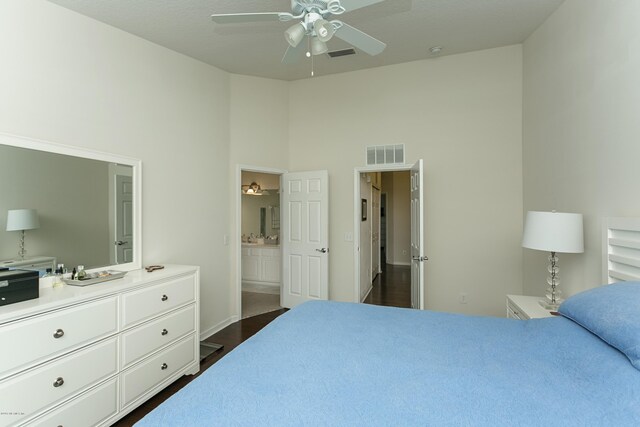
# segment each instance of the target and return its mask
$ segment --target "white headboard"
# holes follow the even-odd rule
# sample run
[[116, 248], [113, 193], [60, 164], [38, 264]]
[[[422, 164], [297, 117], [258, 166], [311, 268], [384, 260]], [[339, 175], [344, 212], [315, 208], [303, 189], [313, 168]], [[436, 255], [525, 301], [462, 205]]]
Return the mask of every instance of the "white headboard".
[[603, 226], [603, 277], [604, 283], [611, 283], [619, 281], [640, 281], [640, 218], [605, 218]]

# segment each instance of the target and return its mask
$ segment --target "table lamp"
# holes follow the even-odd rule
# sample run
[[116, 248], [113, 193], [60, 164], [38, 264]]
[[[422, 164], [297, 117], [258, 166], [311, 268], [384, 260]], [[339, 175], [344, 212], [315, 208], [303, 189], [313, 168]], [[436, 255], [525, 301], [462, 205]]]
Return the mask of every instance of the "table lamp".
[[541, 306], [549, 310], [557, 310], [561, 300], [561, 293], [557, 288], [560, 283], [557, 253], [584, 253], [583, 234], [583, 219], [582, 214], [570, 213], [529, 211], [526, 218], [522, 242], [522, 246], [526, 248], [550, 252], [547, 283], [549, 286], [546, 293], [546, 300], [540, 301]]
[[15, 210], [8, 210], [6, 231], [21, 231], [21, 237], [18, 254], [23, 260], [26, 252], [25, 247], [25, 230], [35, 229], [39, 228], [39, 220], [37, 212], [35, 209], [15, 209]]

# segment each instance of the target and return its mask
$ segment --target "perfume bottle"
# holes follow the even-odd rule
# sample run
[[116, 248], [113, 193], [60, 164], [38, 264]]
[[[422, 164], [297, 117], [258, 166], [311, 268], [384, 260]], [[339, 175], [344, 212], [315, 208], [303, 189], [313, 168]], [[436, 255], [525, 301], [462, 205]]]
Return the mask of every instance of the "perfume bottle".
[[64, 268], [62, 264], [58, 264], [58, 268], [55, 271], [55, 277], [53, 283], [53, 288], [58, 288], [64, 285], [62, 278], [64, 270]]
[[79, 265], [77, 269], [77, 280], [83, 280], [87, 278], [87, 274], [84, 268], [84, 265]]

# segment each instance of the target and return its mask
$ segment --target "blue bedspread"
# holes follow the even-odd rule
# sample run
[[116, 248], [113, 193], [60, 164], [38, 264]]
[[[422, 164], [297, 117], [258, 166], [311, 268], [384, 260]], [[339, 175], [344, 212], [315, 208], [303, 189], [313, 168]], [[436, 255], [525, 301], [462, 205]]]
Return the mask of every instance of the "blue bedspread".
[[640, 426], [640, 374], [625, 356], [570, 320], [558, 317], [525, 321], [460, 315], [335, 302], [309, 302], [284, 314], [222, 359], [140, 421], [136, 426], [369, 426], [374, 425], [413, 426], [459, 425], [478, 426], [513, 425]]

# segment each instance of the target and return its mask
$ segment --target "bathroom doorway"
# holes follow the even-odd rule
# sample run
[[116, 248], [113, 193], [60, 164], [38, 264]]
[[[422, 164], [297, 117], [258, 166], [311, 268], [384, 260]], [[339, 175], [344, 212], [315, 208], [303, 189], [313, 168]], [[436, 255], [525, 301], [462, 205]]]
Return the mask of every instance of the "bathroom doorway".
[[240, 231], [239, 235], [240, 255], [239, 260], [240, 286], [239, 299], [240, 305], [239, 314], [242, 319], [280, 309], [280, 295], [282, 280], [282, 255], [280, 243], [280, 173], [275, 173], [264, 171], [241, 169], [240, 174], [240, 206], [239, 225]]

